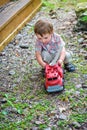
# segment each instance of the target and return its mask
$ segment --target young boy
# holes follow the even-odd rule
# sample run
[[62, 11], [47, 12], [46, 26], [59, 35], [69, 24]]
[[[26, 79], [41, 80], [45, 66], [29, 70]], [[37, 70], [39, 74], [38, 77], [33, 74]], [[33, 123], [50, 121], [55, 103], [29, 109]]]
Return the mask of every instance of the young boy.
[[71, 63], [71, 58], [72, 60], [70, 53], [66, 51], [65, 47], [65, 43], [64, 42], [60, 36], [58, 34], [54, 33], [53, 26], [50, 22], [42, 20], [38, 20], [35, 25], [34, 28], [34, 30], [36, 37], [35, 52], [36, 58], [39, 64], [44, 68], [45, 68], [46, 64], [48, 64], [53, 65], [57, 63], [61, 65], [64, 63], [64, 67], [67, 71], [71, 72], [75, 70], [75, 66], [72, 64]]

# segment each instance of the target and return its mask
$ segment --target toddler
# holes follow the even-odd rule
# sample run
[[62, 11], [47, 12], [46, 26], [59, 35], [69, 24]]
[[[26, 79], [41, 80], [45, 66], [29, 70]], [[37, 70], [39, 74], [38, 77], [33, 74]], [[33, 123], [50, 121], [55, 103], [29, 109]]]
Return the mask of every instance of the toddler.
[[52, 23], [51, 23], [47, 21], [41, 20], [39, 20], [35, 23], [34, 30], [36, 37], [35, 52], [36, 59], [40, 65], [44, 68], [45, 68], [46, 64], [48, 64], [53, 65], [57, 63], [61, 65], [63, 65], [64, 62], [64, 67], [67, 71], [71, 72], [75, 71], [75, 66], [72, 64], [71, 63], [72, 58], [70, 53], [66, 51], [65, 46], [65, 44], [61, 37], [56, 33], [54, 31]]

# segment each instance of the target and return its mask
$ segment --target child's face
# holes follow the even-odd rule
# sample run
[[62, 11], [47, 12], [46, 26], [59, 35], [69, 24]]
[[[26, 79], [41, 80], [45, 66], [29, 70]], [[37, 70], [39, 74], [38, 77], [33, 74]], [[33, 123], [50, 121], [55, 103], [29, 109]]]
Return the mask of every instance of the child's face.
[[51, 39], [52, 34], [46, 33], [48, 34], [43, 34], [43, 36], [42, 36], [38, 34], [36, 34], [37, 37], [39, 41], [43, 43], [44, 44], [50, 43], [49, 42]]

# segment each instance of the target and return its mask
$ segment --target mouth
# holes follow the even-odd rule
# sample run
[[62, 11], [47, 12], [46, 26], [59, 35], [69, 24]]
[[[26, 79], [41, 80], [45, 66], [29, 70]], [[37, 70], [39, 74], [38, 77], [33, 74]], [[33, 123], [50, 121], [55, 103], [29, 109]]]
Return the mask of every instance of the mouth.
[[44, 44], [47, 44], [49, 42], [44, 42]]

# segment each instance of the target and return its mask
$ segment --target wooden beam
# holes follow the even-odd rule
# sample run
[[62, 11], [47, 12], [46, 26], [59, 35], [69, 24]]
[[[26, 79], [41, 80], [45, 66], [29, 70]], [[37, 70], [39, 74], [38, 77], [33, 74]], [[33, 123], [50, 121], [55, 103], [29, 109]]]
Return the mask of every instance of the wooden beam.
[[0, 0], [0, 6], [4, 5], [5, 4], [11, 0]]
[[[23, 28], [28, 21], [29, 23], [29, 19], [30, 21], [32, 17], [33, 17], [40, 7], [42, 3], [41, 4], [41, 0], [27, 0], [29, 2], [25, 5], [12, 16], [5, 24], [4, 23], [0, 30], [0, 51], [2, 51], [6, 45], [10, 42], [19, 31], [19, 30]], [[21, 0], [24, 1], [25, 1], [25, 0]]]

